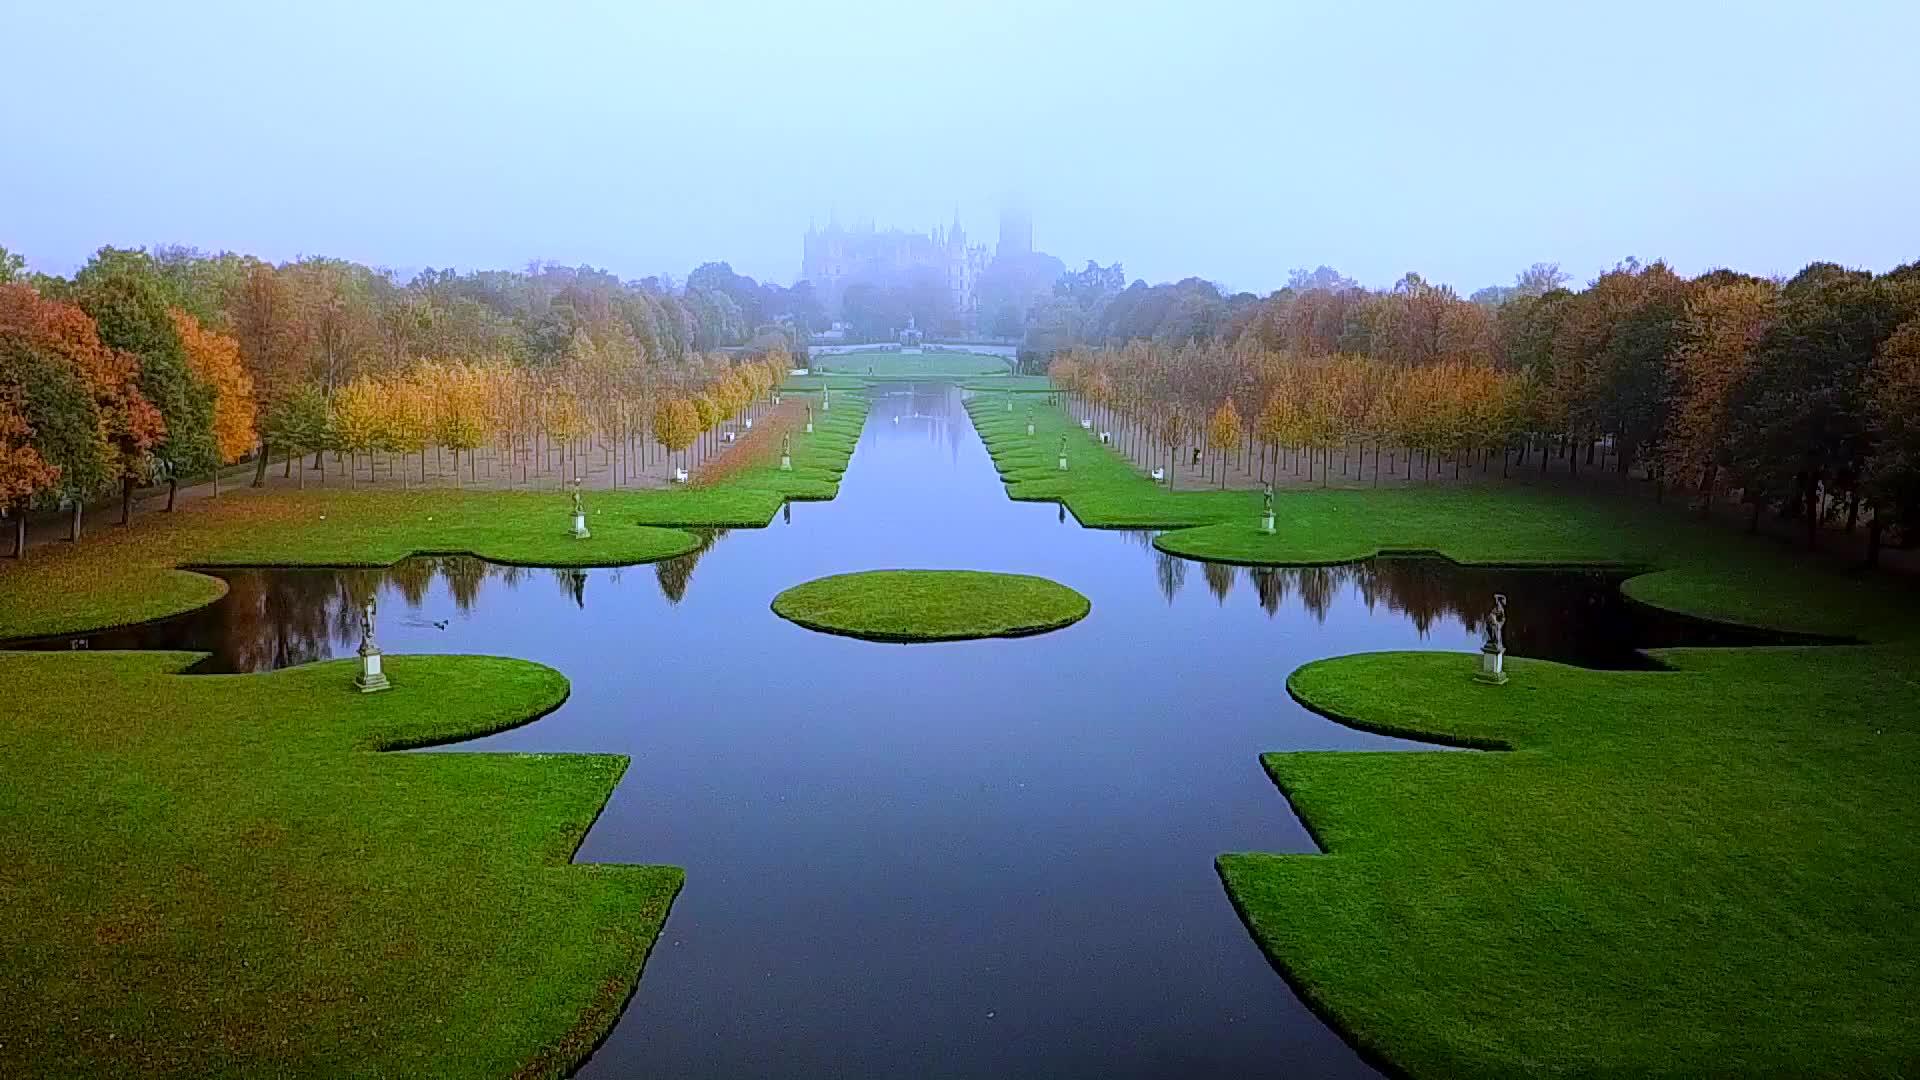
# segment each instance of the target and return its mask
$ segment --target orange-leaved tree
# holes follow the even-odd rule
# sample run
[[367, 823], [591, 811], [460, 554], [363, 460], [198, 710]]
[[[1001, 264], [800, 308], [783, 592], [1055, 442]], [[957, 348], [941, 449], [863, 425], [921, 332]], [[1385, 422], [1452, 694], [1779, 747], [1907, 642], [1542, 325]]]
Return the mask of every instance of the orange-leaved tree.
[[216, 459], [212, 482], [214, 496], [219, 494], [218, 467], [236, 461], [255, 446], [256, 405], [252, 379], [242, 361], [238, 342], [233, 337], [207, 329], [191, 314], [178, 308], [170, 308], [169, 313], [186, 354], [188, 366], [194, 377], [211, 390], [214, 396], [212, 430]]

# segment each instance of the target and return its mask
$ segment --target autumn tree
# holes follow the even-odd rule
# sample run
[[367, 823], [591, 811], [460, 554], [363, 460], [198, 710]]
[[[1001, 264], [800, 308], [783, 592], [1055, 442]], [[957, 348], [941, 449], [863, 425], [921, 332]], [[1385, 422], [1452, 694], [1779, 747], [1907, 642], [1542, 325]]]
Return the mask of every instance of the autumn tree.
[[1220, 467], [1220, 482], [1223, 488], [1226, 482], [1226, 450], [1238, 441], [1243, 430], [1241, 418], [1231, 399], [1222, 402], [1210, 417], [1207, 430], [1208, 439], [1215, 449]]
[[656, 405], [652, 423], [655, 438], [671, 453], [681, 452], [689, 448], [702, 430], [699, 414], [693, 403], [682, 397], [671, 396], [662, 398]]
[[195, 316], [175, 307], [170, 314], [194, 378], [213, 394], [212, 436], [214, 453], [213, 492], [217, 497], [219, 490], [218, 467], [238, 460], [255, 445], [256, 406], [251, 378], [241, 360], [238, 342], [230, 336], [207, 330]]
[[368, 453], [381, 446], [386, 424], [384, 397], [381, 384], [374, 377], [362, 375], [336, 388], [331, 401], [333, 447], [347, 454], [350, 485], [357, 480], [357, 460], [360, 453]]
[[458, 483], [461, 452], [468, 452], [470, 473], [476, 468], [471, 456], [487, 439], [490, 408], [488, 379], [485, 372], [471, 365], [460, 363], [446, 363], [427, 366], [416, 372], [416, 381], [423, 386], [430, 406], [431, 438], [452, 451], [455, 478]]
[[[153, 450], [178, 473], [193, 474], [211, 468], [215, 460], [212, 389], [194, 377], [167, 304], [167, 292], [151, 259], [143, 251], [102, 248], [75, 277], [74, 290], [79, 304], [94, 320], [101, 343], [137, 357], [140, 393], [159, 411], [165, 433]], [[124, 499], [129, 499], [136, 477], [130, 469], [123, 476]]]
[[[116, 482], [123, 482], [123, 522], [130, 511], [131, 484], [145, 472], [149, 453], [166, 430], [160, 414], [141, 392], [139, 357], [107, 346], [98, 336], [92, 317], [74, 304], [45, 297], [26, 285], [0, 285], [0, 338], [10, 338], [44, 353], [43, 361], [60, 365], [76, 379], [91, 402], [91, 416], [98, 433], [86, 446], [103, 448], [98, 470], [78, 460], [64, 460], [67, 454], [93, 455], [61, 435], [63, 449], [56, 453], [43, 450], [41, 456], [63, 472], [63, 489], [78, 499], [88, 499]], [[21, 408], [36, 428], [44, 427], [45, 421], [31, 419], [40, 409], [52, 409], [68, 420], [67, 403], [58, 399], [68, 385], [64, 374], [41, 385], [57, 399], [43, 403], [24, 390]], [[42, 377], [50, 378], [50, 369], [42, 369]]]
[[[12, 517], [14, 525], [14, 558], [23, 557], [26, 543], [25, 519], [27, 508], [42, 492], [50, 491], [60, 478], [60, 469], [48, 461], [35, 444], [36, 430], [26, 417], [26, 396], [31, 382], [20, 378], [28, 364], [40, 359], [21, 355], [32, 347], [23, 342], [0, 339], [0, 519]], [[80, 386], [70, 384], [67, 390], [76, 403], [83, 402]], [[83, 416], [78, 431], [98, 431], [98, 423], [87, 423]]]
[[1703, 508], [1710, 507], [1718, 474], [1730, 464], [1731, 402], [1733, 392], [1751, 370], [1756, 350], [1776, 316], [1780, 290], [1770, 282], [1754, 279], [1706, 288], [1688, 302], [1678, 342], [1668, 359], [1672, 397], [1669, 428], [1663, 449], [1668, 474], [1699, 485]]

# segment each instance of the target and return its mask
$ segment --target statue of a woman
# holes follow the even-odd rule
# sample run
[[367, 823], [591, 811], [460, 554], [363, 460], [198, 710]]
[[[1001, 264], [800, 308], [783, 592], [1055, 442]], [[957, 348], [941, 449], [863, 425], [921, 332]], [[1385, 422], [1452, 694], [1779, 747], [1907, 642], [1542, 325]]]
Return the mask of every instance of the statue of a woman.
[[1485, 618], [1483, 625], [1483, 652], [1504, 653], [1504, 627], [1507, 621], [1506, 610], [1507, 596], [1496, 593], [1494, 597], [1494, 605]]
[[1274, 513], [1274, 493], [1271, 483], [1267, 483], [1263, 489], [1263, 505], [1264, 513], [1270, 516]]
[[573, 509], [573, 513], [577, 516], [584, 514], [583, 498], [580, 481], [576, 478], [572, 493]]
[[363, 651], [369, 650], [373, 647], [375, 638], [374, 627], [376, 612], [376, 603], [375, 594], [369, 593], [361, 611], [362, 647]]
[[1064, 434], [1060, 437], [1059, 444], [1059, 457], [1065, 457], [1067, 452], [1067, 438]]

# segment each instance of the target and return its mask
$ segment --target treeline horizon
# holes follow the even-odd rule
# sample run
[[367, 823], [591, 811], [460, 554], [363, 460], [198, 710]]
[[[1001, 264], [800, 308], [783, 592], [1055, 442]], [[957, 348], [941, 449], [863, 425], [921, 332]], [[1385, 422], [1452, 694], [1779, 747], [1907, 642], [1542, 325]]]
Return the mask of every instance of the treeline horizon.
[[682, 285], [656, 277], [628, 283], [596, 269], [539, 265], [524, 271], [423, 271], [401, 286], [385, 272], [338, 259], [308, 258], [276, 265], [248, 256], [171, 247], [151, 251], [106, 247], [70, 278], [26, 273], [22, 259], [0, 247], [0, 518], [86, 502], [120, 488], [125, 517], [135, 485], [208, 474], [253, 453], [260, 483], [270, 452], [414, 450], [422, 440], [467, 447], [478, 434], [517, 438], [530, 429], [566, 444], [588, 429], [646, 430], [677, 451], [766, 395], [793, 353], [804, 354], [812, 290], [759, 285], [716, 263], [697, 268]]
[[[1368, 289], [1323, 265], [1265, 297], [1226, 293], [1199, 277], [1158, 285], [1127, 281], [1119, 263], [1063, 273], [1027, 298], [1020, 365], [1038, 371], [1063, 357], [1062, 381], [1131, 415], [1157, 439], [1226, 432], [1315, 449], [1334, 439], [1388, 438], [1429, 449], [1549, 443], [1611, 450], [1612, 467], [1666, 487], [1739, 492], [1750, 504], [1805, 518], [1809, 531], [1837, 506], [1879, 530], [1920, 520], [1920, 373], [1920, 263], [1878, 275], [1817, 262], [1786, 281], [1719, 269], [1688, 279], [1662, 263], [1626, 261], [1578, 289], [1550, 262], [1467, 297], [1410, 273], [1389, 289]], [[104, 248], [70, 279], [25, 273], [20, 259], [0, 249], [0, 513], [40, 509], [168, 475], [197, 475], [273, 445], [316, 451], [336, 440], [337, 396], [352, 384], [425, 387], [460, 373], [463, 384], [528, 386], [561, 402], [556, 432], [592, 429], [593, 395], [617, 395], [619, 428], [654, 433], [656, 409], [675, 443], [725, 419], [698, 399], [733, 404], [728, 365], [778, 354], [805, 357], [808, 338], [829, 319], [810, 285], [773, 286], [706, 262], [681, 282], [658, 276], [628, 282], [590, 267], [532, 266], [527, 271], [423, 271], [402, 285], [387, 272], [327, 257], [274, 264], [235, 253]], [[357, 450], [395, 441], [357, 421]], [[405, 422], [414, 449], [422, 421]]]
[[1023, 358], [1030, 366], [1045, 356], [1056, 381], [1164, 447], [1196, 435], [1218, 451], [1244, 440], [1318, 453], [1357, 442], [1382, 446], [1450, 453], [1497, 449], [1559, 448], [1576, 472], [1582, 457], [1665, 488], [1684, 488], [1709, 505], [1717, 495], [1737, 494], [1757, 520], [1762, 508], [1802, 521], [1810, 545], [1821, 522], [1843, 515], [1849, 529], [1865, 518], [1872, 558], [1887, 526], [1898, 526], [1908, 541], [1920, 530], [1920, 262], [1879, 275], [1816, 262], [1785, 282], [1718, 269], [1688, 280], [1665, 265], [1628, 260], [1575, 292], [1551, 263], [1522, 272], [1513, 287], [1471, 300], [1410, 274], [1390, 290], [1366, 290], [1336, 276], [1235, 306], [1193, 280], [1166, 287], [1099, 289], [1099, 267], [1063, 278], [1048, 308], [1058, 333]]

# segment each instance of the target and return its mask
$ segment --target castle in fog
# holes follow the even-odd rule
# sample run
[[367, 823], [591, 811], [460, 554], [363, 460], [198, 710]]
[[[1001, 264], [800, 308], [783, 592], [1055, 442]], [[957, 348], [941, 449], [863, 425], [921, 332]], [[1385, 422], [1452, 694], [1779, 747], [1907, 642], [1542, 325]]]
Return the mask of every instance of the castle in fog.
[[810, 226], [804, 236], [800, 279], [811, 282], [829, 313], [839, 314], [844, 293], [849, 286], [862, 282], [882, 288], [899, 288], [930, 279], [943, 282], [955, 314], [974, 316], [980, 305], [979, 284], [995, 258], [1021, 259], [1033, 252], [1031, 218], [1024, 210], [1004, 209], [1001, 214], [999, 242], [990, 257], [986, 244], [970, 244], [956, 212], [952, 226], [916, 233], [896, 228], [877, 229], [871, 221], [846, 227], [832, 220], [824, 230]]

